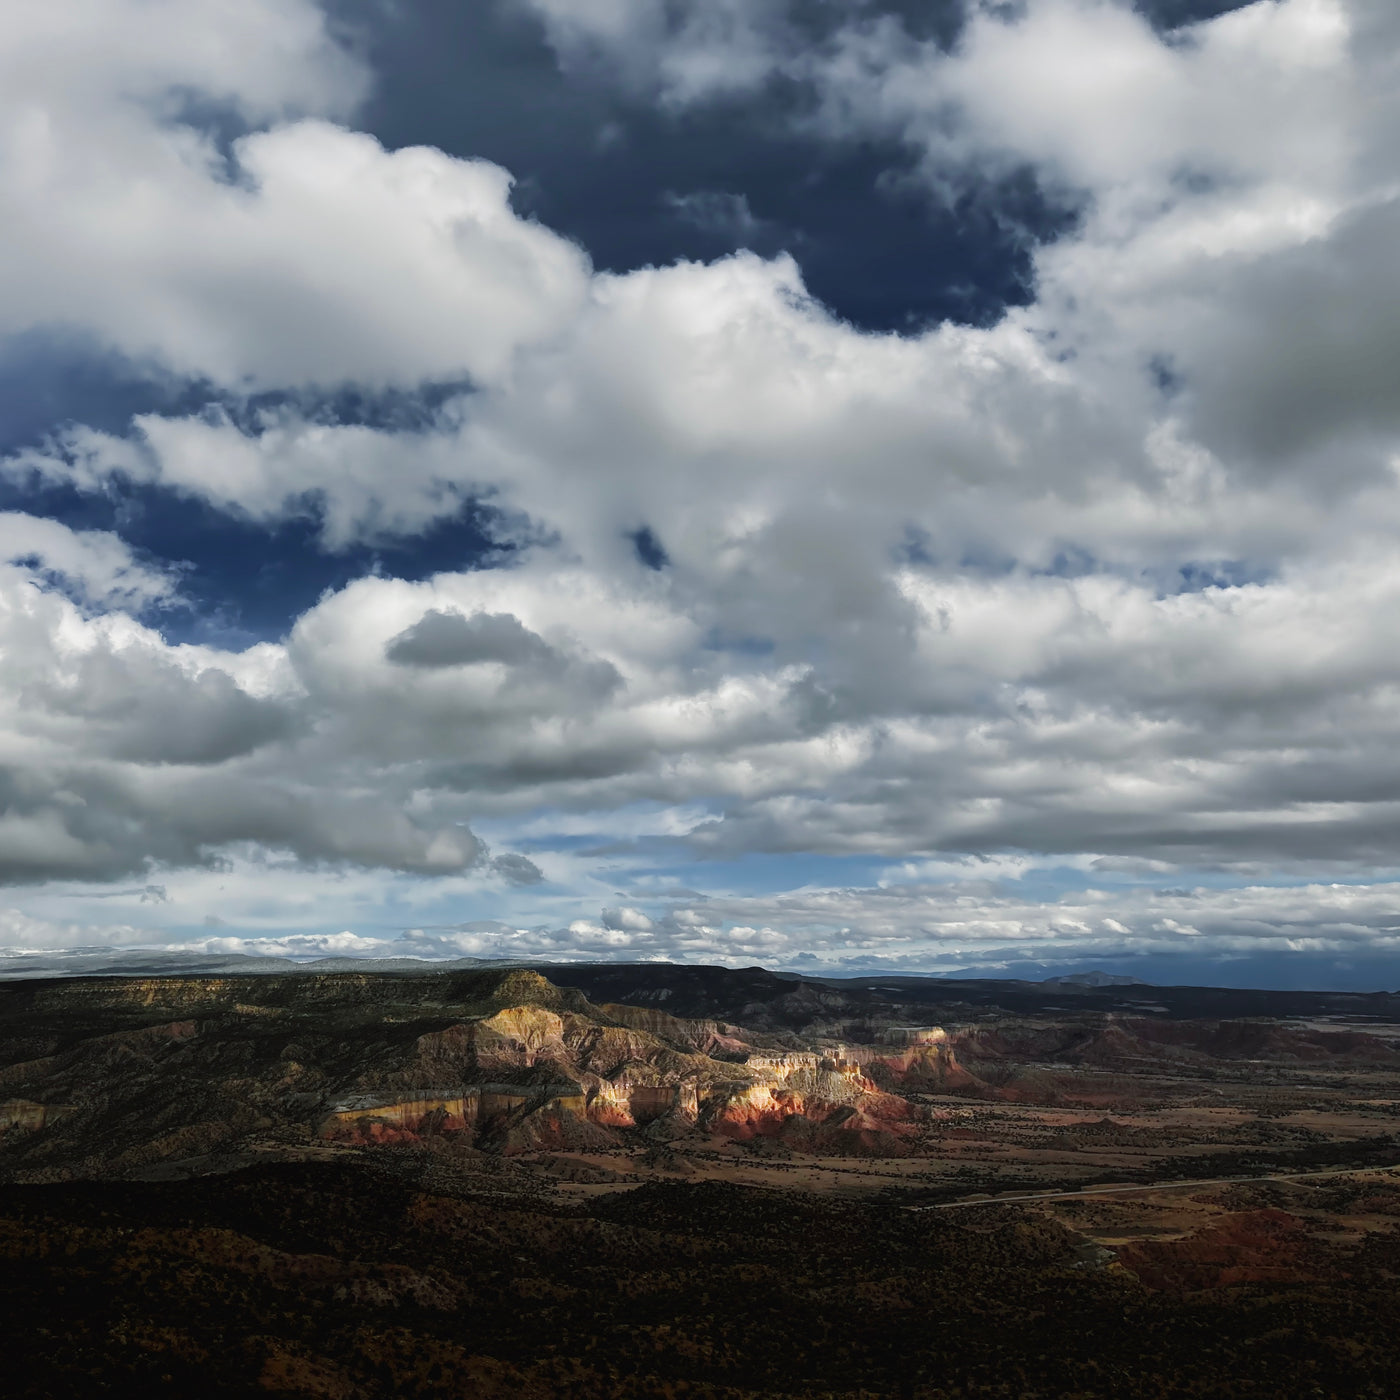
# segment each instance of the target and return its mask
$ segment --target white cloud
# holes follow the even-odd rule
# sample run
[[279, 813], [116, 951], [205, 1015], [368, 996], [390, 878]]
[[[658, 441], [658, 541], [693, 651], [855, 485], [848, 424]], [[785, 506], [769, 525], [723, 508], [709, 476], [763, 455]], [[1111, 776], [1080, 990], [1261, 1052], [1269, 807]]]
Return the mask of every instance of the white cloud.
[[150, 931], [134, 925], [100, 924], [38, 918], [18, 908], [0, 908], [0, 956], [15, 957], [59, 949], [137, 946], [150, 941]]
[[[432, 873], [469, 869], [487, 858], [464, 824], [562, 809], [598, 813], [642, 803], [707, 803], [722, 816], [669, 827], [700, 850], [905, 854], [1022, 849], [1213, 863], [1382, 861], [1400, 818], [1394, 750], [1400, 575], [1388, 557], [1293, 571], [1269, 583], [1159, 597], [1146, 583], [1017, 574], [979, 580], [904, 567], [897, 577], [909, 608], [889, 631], [885, 667], [863, 675], [870, 639], [832, 637], [829, 657], [798, 664], [777, 654], [806, 640], [773, 613], [774, 653], [738, 657], [706, 641], [728, 619], [696, 589], [641, 568], [613, 583], [542, 552], [509, 569], [442, 575], [424, 584], [366, 578], [328, 597], [301, 619], [288, 641], [239, 654], [171, 644], [123, 614], [92, 615], [13, 568], [0, 633], [10, 659], [0, 686], [7, 733], [10, 877], [140, 871], [148, 859], [180, 865], [250, 841], [312, 861], [345, 861]], [[452, 653], [407, 654], [437, 621], [451, 627]]]
[[53, 520], [18, 512], [0, 512], [0, 565], [26, 564], [63, 581], [80, 600], [91, 605], [139, 608], [175, 600], [174, 579], [166, 572], [141, 562], [117, 535], [103, 531], [76, 531]]
[[688, 944], [704, 939], [716, 953], [722, 952], [730, 925], [765, 927], [773, 945], [773, 956], [788, 963], [801, 948], [825, 948], [829, 965], [862, 961], [923, 970], [993, 967], [1039, 958], [1065, 962], [1186, 955], [1197, 958], [1265, 957], [1297, 952], [1321, 955], [1386, 956], [1400, 947], [1400, 885], [1384, 882], [1359, 885], [1324, 884], [1164, 889], [1083, 889], [1043, 901], [972, 885], [899, 885], [876, 889], [808, 889], [773, 897], [716, 897], [690, 909], [682, 907], [660, 926]]
[[[385, 152], [376, 141], [325, 120], [348, 115], [367, 89], [367, 75], [329, 35], [321, 11], [305, 0], [284, 4], [128, 0], [55, 9], [22, 0], [0, 50], [0, 334], [53, 325], [82, 328], [108, 346], [182, 374], [260, 389], [347, 381], [412, 384], [425, 377], [498, 376], [519, 343], [549, 335], [585, 290], [586, 261], [573, 244], [512, 214], [507, 173], [487, 162], [455, 160], [429, 148]], [[202, 106], [231, 111], [249, 130], [223, 151], [195, 125]]]
[[782, 49], [787, 38], [783, 5], [772, 0], [711, 0], [707, 3], [675, 6], [656, 0], [527, 0], [527, 4], [544, 22], [549, 39], [567, 66], [587, 66], [601, 61], [615, 66], [625, 81], [643, 91], [654, 90], [667, 106], [682, 107], [694, 101], [740, 92], [762, 84], [782, 61]]
[[[316, 869], [385, 869], [545, 900], [523, 856], [492, 857], [474, 829], [652, 837], [710, 855], [811, 852], [947, 865], [965, 853], [1054, 853], [1082, 869], [1361, 870], [1388, 862], [1400, 824], [1396, 401], [1394, 36], [1382, 7], [1328, 0], [1258, 4], [1165, 38], [1124, 5], [1063, 0], [977, 9], [951, 53], [864, 20], [803, 49], [781, 7], [627, 5], [546, 7], [552, 35], [577, 63], [607, 54], [676, 107], [780, 73], [809, 84], [828, 133], [899, 132], [934, 188], [1024, 163], [1085, 200], [1078, 229], [1037, 252], [1038, 300], [986, 329], [944, 325], [910, 337], [860, 333], [809, 299], [796, 261], [752, 256], [596, 275], [568, 241], [512, 213], [501, 169], [424, 150], [389, 151], [345, 127], [366, 80], [306, 6], [159, 8], [170, 34], [143, 47], [107, 24], [42, 77], [56, 31], [32, 6], [6, 48], [0, 200], [0, 326], [70, 325], [183, 373], [288, 392], [289, 408], [137, 419], [123, 436], [74, 425], [6, 464], [8, 476], [98, 491], [119, 474], [267, 522], [319, 510], [325, 547], [415, 533], [483, 495], [519, 525], [510, 564], [416, 582], [366, 577], [319, 600], [280, 641], [242, 653], [174, 644], [122, 611], [173, 600], [172, 585], [113, 539], [18, 516], [0, 516], [0, 862], [7, 880], [92, 879], [292, 858]], [[875, 926], [1009, 940], [1235, 938], [1305, 926], [1259, 890], [1238, 896], [1034, 906], [989, 893], [962, 924], [931, 893], [828, 895], [663, 916], [600, 893], [598, 919], [559, 918], [509, 935], [509, 947], [779, 957], [810, 926], [833, 948]], [[474, 382], [415, 433], [318, 422], [297, 390], [348, 380], [409, 385], [466, 376]], [[233, 105], [249, 129], [223, 154], [182, 120], [172, 97]], [[1298, 905], [1321, 928], [1384, 932], [1334, 891]], [[650, 569], [632, 544], [645, 527], [667, 561]], [[506, 933], [466, 930], [475, 950]]]

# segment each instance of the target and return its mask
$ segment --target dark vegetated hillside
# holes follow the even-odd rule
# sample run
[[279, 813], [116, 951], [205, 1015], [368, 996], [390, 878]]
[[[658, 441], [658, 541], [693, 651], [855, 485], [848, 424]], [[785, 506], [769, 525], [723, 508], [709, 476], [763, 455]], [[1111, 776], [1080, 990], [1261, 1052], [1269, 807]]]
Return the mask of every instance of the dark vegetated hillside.
[[6, 1391], [12, 1396], [181, 1395], [580, 1397], [919, 1397], [1093, 1398], [1391, 1396], [1400, 1366], [1400, 1238], [1380, 1235], [1306, 1284], [1188, 1291], [1150, 1290], [1124, 1271], [1083, 1268], [1069, 1233], [1047, 1220], [993, 1208], [972, 1219], [723, 1185], [657, 1185], [568, 1206], [512, 1190], [510, 1174], [456, 1190], [428, 1189], [421, 1155], [405, 1150], [371, 1160], [273, 1165], [175, 1183], [79, 1183], [8, 1188], [0, 1208], [0, 1303], [8, 1324]]

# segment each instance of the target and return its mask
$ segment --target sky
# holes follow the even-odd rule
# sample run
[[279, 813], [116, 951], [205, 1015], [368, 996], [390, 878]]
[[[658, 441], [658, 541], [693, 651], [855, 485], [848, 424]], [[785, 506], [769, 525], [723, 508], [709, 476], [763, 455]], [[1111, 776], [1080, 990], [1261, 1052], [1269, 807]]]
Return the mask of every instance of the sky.
[[1157, 981], [1369, 989], [1400, 986], [1400, 17], [1389, 0], [920, 0], [0, 0], [0, 951], [13, 960], [80, 949], [163, 949], [222, 954], [684, 960], [826, 972], [1042, 976], [1096, 967]]

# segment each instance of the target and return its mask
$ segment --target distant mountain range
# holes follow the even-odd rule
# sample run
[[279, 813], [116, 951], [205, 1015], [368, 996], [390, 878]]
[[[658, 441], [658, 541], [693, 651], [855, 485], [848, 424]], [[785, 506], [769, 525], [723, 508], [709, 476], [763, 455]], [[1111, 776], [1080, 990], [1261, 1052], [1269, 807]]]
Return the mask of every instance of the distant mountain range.
[[1125, 1009], [1140, 1009], [1147, 990], [1156, 1009], [1176, 1015], [1288, 1015], [1329, 1014], [1348, 1007], [1361, 1014], [1390, 992], [1220, 987], [1197, 981], [1155, 982], [1097, 969], [1061, 973], [1038, 979], [901, 972], [844, 975], [759, 968], [735, 969], [671, 963], [559, 963], [542, 960], [463, 957], [452, 959], [323, 957], [309, 960], [171, 948], [90, 947], [51, 951], [0, 951], [0, 981], [77, 977], [278, 976], [358, 972], [368, 974], [432, 974], [479, 969], [534, 968], [569, 985], [591, 985], [600, 979], [611, 983], [610, 999], [625, 1000], [624, 990], [643, 985], [659, 995], [665, 987], [687, 984], [699, 976], [725, 976], [741, 979], [755, 975], [788, 989], [795, 983], [835, 987], [853, 995], [898, 994], [896, 999], [929, 1004], [961, 1003], [998, 1006], [1029, 1013], [1043, 1003], [1052, 1010], [1054, 997], [1092, 997], [1106, 1010], [1120, 1000]]
[[[66, 950], [11, 952], [0, 950], [0, 979], [76, 976], [115, 976], [278, 975], [356, 971], [379, 973], [430, 973], [488, 967], [545, 966], [545, 960], [498, 959], [463, 957], [443, 961], [411, 957], [383, 958], [325, 957], [309, 960], [230, 953], [212, 953], [175, 948], [118, 949], [93, 947]], [[1030, 981], [1023, 979], [988, 979], [1067, 990], [1151, 985], [1138, 978], [1091, 970]], [[893, 977], [865, 976], [846, 977], [777, 971], [773, 975], [789, 979], [854, 985], [903, 984], [908, 981], [954, 980], [938, 974], [899, 974]]]
[[70, 976], [136, 976], [257, 975], [358, 971], [387, 973], [448, 971], [488, 966], [515, 966], [519, 961], [465, 957], [443, 961], [413, 958], [373, 958], [327, 957], [305, 961], [282, 957], [194, 951], [179, 949], [119, 949], [90, 947], [56, 951], [0, 952], [0, 979], [65, 977]]
[[1139, 978], [1093, 970], [1085, 972], [1043, 979], [1040, 985], [1048, 987], [1065, 988], [1091, 988], [1141, 986], [1151, 985]]

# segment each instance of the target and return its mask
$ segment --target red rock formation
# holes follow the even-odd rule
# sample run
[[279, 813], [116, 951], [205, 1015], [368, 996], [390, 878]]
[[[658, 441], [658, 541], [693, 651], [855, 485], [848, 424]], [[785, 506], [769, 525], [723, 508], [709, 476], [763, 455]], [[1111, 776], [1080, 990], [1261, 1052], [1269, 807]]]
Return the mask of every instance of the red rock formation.
[[843, 1102], [807, 1095], [795, 1088], [760, 1085], [723, 1085], [701, 1109], [701, 1122], [709, 1131], [739, 1141], [779, 1136], [804, 1150], [901, 1155], [910, 1150], [909, 1141], [918, 1133], [925, 1114], [902, 1098], [877, 1092], [860, 1092]]
[[1262, 1209], [1228, 1215], [1185, 1238], [1167, 1241], [1143, 1240], [1119, 1248], [1119, 1263], [1136, 1274], [1143, 1283], [1154, 1289], [1180, 1291], [1211, 1289], [1244, 1284], [1294, 1283], [1316, 1278], [1322, 1263], [1310, 1244], [1305, 1221], [1280, 1209]]
[[[685, 1022], [652, 1009], [609, 1008], [624, 1025], [601, 1025], [586, 1015], [536, 1005], [504, 1006], [490, 1015], [425, 1034], [417, 1040], [412, 1062], [334, 1108], [321, 1128], [325, 1137], [365, 1142], [389, 1142], [456, 1134], [471, 1142], [482, 1135], [507, 1152], [616, 1144], [615, 1133], [663, 1121], [679, 1133], [699, 1121], [703, 1130], [741, 1140], [778, 1135], [790, 1121], [800, 1119], [793, 1132], [814, 1150], [865, 1151], [881, 1146], [899, 1152], [924, 1116], [903, 1099], [883, 1092], [854, 1059], [833, 1052], [755, 1050], [715, 1022]], [[947, 1046], [924, 1037], [926, 1043], [867, 1052], [906, 1077], [932, 1065], [946, 1082], [952, 1058]], [[747, 1056], [742, 1063], [717, 1062], [705, 1054], [676, 1047], [696, 1044]], [[435, 1087], [452, 1082], [476, 1086], [452, 1090]], [[540, 1082], [546, 1071], [555, 1086]], [[510, 1082], [482, 1085], [487, 1078]]]
[[989, 1086], [959, 1063], [954, 1044], [945, 1032], [938, 1028], [919, 1028], [920, 1034], [899, 1046], [843, 1046], [841, 1052], [845, 1060], [858, 1065], [881, 1084], [933, 1092], [987, 1091]]
[[705, 1107], [702, 1120], [710, 1131], [740, 1141], [754, 1137], [775, 1135], [787, 1119], [803, 1112], [806, 1106], [803, 1096], [791, 1090], [774, 1088], [767, 1085], [735, 1085], [727, 1092], [720, 1090]]

